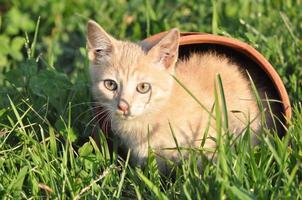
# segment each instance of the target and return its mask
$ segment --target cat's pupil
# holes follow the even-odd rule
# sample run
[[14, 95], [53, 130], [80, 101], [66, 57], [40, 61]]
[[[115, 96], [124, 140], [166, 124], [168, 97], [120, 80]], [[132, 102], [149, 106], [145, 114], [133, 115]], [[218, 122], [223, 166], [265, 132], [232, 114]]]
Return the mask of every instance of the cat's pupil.
[[137, 90], [138, 92], [143, 94], [148, 92], [151, 88], [151, 85], [148, 83], [140, 83], [139, 85], [138, 83]]
[[115, 81], [111, 80], [105, 80], [104, 82], [104, 86], [109, 90], [113, 91], [117, 89], [117, 83]]

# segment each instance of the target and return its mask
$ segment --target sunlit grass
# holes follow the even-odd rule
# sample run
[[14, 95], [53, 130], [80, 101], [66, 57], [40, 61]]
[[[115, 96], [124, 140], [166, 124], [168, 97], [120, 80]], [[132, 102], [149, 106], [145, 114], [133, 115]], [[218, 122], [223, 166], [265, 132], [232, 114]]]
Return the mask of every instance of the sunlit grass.
[[[265, 134], [261, 135], [259, 144], [255, 147], [251, 146], [250, 131], [247, 131], [231, 145], [229, 133], [224, 131], [221, 125], [221, 135], [217, 138], [218, 145], [216, 162], [205, 157], [205, 149], [192, 149], [189, 158], [183, 159], [181, 163], [173, 166], [174, 175], [161, 178], [153, 154], [150, 154], [147, 167], [142, 170], [128, 164], [129, 154], [126, 161], [122, 161], [116, 156], [111, 156], [102, 135], [101, 140], [102, 145], [100, 149], [92, 138], [80, 146], [74, 146], [71, 137], [62, 138], [61, 132], [66, 131], [67, 135], [72, 134], [69, 126], [70, 122], [65, 122], [66, 126], [59, 131], [47, 123], [39, 124], [30, 121], [26, 116], [33, 114], [31, 108], [23, 109], [11, 102], [11, 108], [14, 114], [9, 116], [11, 123], [2, 130], [0, 141], [0, 186], [1, 196], [13, 198], [20, 197], [26, 198], [35, 197], [50, 197], [59, 196], [63, 198], [97, 197], [101, 199], [106, 198], [120, 197], [139, 198], [154, 198], [158, 199], [175, 198], [222, 198], [226, 197], [240, 199], [266, 199], [272, 197], [301, 198], [301, 156], [302, 140], [301, 135], [302, 105], [297, 105], [294, 109], [295, 117], [292, 121], [287, 135], [282, 139], [275, 135]], [[197, 160], [202, 160], [202, 170], [198, 165]], [[223, 116], [215, 116], [220, 117], [224, 120]]]

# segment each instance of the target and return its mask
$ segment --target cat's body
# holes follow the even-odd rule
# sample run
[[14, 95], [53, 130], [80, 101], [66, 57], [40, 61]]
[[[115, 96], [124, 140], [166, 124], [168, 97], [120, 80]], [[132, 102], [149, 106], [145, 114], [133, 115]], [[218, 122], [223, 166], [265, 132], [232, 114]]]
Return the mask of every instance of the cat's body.
[[[217, 74], [221, 75], [228, 112], [229, 130], [235, 134], [240, 134], [246, 127], [249, 122], [253, 121], [251, 127], [257, 133], [260, 126], [259, 111], [249, 82], [237, 66], [225, 57], [213, 53], [197, 54], [192, 54], [187, 60], [177, 61], [178, 51], [179, 32], [173, 29], [148, 51], [137, 44], [118, 41], [110, 36], [94, 22], [88, 22], [88, 44], [91, 63], [92, 90], [95, 98], [110, 114], [110, 120], [113, 132], [117, 135], [121, 143], [131, 150], [131, 158], [135, 163], [143, 164], [148, 154], [148, 147], [150, 147], [161, 157], [178, 160], [179, 155], [177, 150], [167, 149], [176, 147], [175, 137], [179, 147], [199, 147], [206, 131], [208, 129], [207, 137], [216, 137], [215, 115], [209, 116], [215, 101], [215, 83], [218, 91]], [[178, 83], [174, 80], [173, 75], [201, 102], [205, 109]], [[216, 145], [213, 139], [207, 139], [204, 148], [210, 148]]]

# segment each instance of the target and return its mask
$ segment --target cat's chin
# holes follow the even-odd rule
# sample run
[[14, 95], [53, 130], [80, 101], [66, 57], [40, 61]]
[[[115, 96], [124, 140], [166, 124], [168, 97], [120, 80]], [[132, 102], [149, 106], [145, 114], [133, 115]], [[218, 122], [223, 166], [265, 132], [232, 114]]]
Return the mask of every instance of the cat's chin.
[[116, 114], [116, 116], [119, 120], [128, 121], [135, 119], [136, 117], [132, 115], [128, 115]]
[[126, 121], [132, 120], [136, 117], [132, 116], [126, 116], [122, 115], [121, 117], [120, 115], [120, 118]]

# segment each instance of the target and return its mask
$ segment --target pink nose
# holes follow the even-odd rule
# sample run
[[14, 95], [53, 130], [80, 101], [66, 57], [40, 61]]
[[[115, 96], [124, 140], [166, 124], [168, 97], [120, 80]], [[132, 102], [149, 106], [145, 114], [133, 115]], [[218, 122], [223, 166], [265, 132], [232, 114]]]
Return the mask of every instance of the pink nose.
[[128, 105], [126, 102], [121, 101], [117, 104], [119, 105], [117, 106], [119, 110], [123, 111], [125, 113], [128, 109], [129, 106]]

